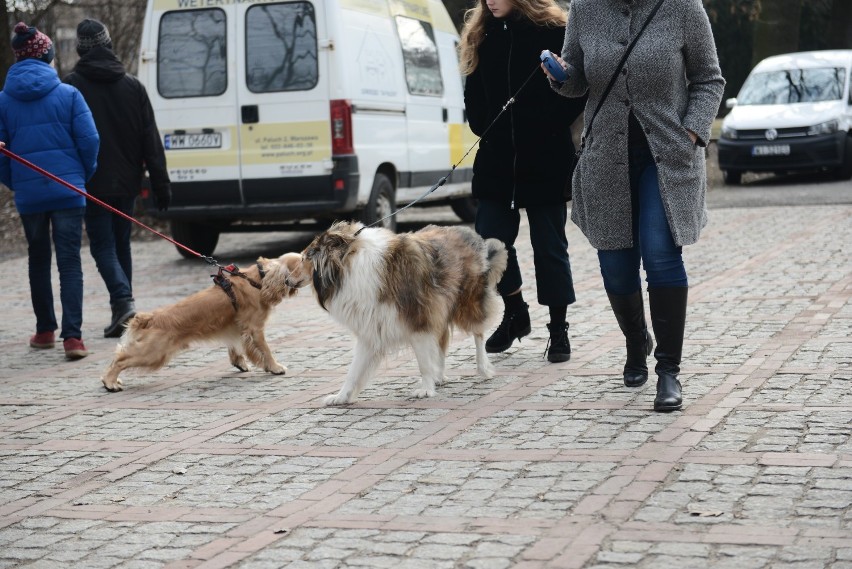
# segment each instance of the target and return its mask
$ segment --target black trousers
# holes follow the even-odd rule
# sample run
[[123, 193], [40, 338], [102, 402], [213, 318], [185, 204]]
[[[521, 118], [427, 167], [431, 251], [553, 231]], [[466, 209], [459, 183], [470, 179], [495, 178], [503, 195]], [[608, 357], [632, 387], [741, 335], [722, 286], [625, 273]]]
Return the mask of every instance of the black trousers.
[[[568, 244], [565, 228], [567, 220], [567, 205], [534, 206], [525, 208], [529, 224], [530, 240], [532, 245], [538, 303], [547, 306], [565, 306], [573, 304], [576, 300], [568, 251]], [[514, 246], [520, 227], [520, 210], [510, 209], [509, 204], [491, 200], [479, 200], [474, 229], [484, 238], [497, 238], [506, 245], [508, 252], [508, 266], [496, 289], [501, 295], [506, 296], [518, 290], [523, 283], [516, 250]]]

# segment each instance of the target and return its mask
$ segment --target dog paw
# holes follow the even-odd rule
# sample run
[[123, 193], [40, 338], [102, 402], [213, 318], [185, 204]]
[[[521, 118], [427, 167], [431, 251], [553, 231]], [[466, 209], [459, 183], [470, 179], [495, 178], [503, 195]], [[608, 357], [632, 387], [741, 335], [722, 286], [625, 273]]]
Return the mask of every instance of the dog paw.
[[421, 388], [414, 391], [413, 396], [418, 399], [425, 398], [433, 397], [436, 395], [436, 391], [434, 389], [430, 390], [425, 389]]
[[249, 367], [247, 363], [244, 359], [240, 359], [242, 360], [234, 361], [233, 360], [232, 365], [241, 372], [247, 372], [249, 371]]
[[487, 379], [492, 379], [495, 375], [496, 371], [493, 365], [489, 363], [478, 367], [478, 372], [480, 376]]
[[118, 392], [123, 390], [123, 386], [122, 382], [119, 378], [117, 381], [112, 382], [105, 380], [101, 380], [106, 390], [112, 392]]
[[270, 366], [266, 371], [276, 375], [284, 375], [287, 371], [286, 367], [276, 363], [274, 366]]
[[325, 406], [335, 406], [344, 405], [350, 403], [348, 399], [344, 397], [339, 394], [330, 395], [325, 398], [324, 403]]
[[442, 376], [435, 379], [435, 384], [436, 386], [440, 386], [445, 384], [449, 381], [448, 380], [446, 376]]

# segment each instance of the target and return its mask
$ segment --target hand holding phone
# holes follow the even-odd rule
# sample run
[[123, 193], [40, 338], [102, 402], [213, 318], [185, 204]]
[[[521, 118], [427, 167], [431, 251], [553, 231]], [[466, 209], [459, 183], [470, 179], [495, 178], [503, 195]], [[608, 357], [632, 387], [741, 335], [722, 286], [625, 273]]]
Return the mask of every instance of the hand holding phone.
[[554, 79], [555, 81], [562, 82], [568, 78], [565, 70], [555, 57], [549, 50], [546, 49], [541, 52], [540, 58], [544, 66], [548, 72]]

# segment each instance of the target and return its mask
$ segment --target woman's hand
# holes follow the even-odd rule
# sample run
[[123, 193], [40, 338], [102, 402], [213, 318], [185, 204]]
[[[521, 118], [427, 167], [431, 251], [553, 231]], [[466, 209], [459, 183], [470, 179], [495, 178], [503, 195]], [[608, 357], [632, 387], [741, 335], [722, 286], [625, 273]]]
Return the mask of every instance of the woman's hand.
[[[567, 67], [563, 59], [558, 55], [551, 52], [554, 58], [562, 67], [562, 68], [567, 70]], [[558, 83], [558, 81], [552, 76], [543, 63], [540, 66], [543, 71], [550, 80]]]

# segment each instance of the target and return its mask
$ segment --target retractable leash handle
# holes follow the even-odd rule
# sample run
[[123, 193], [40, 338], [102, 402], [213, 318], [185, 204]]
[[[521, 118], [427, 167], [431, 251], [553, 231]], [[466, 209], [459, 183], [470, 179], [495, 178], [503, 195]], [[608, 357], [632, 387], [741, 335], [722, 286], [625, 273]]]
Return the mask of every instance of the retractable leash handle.
[[0, 153], [17, 162], [33, 170], [59, 184], [83, 196], [87, 199], [143, 228], [191, 254], [201, 259], [210, 264], [221, 268], [217, 261], [211, 257], [202, 255], [197, 252], [148, 226], [123, 212], [116, 209], [95, 197], [23, 158], [10, 151], [5, 147], [0, 147]]
[[402, 211], [414, 205], [445, 184], [455, 170], [467, 157], [470, 153], [480, 142], [506, 110], [514, 103], [517, 96], [540, 68], [540, 63], [533, 70], [518, 89], [507, 101], [503, 106], [497, 115], [483, 132], [464, 154], [451, 168], [448, 173], [441, 178], [422, 195], [408, 204], [396, 210], [390, 214], [374, 222], [359, 229], [354, 235], [358, 235], [363, 230], [374, 226], [396, 215]]

